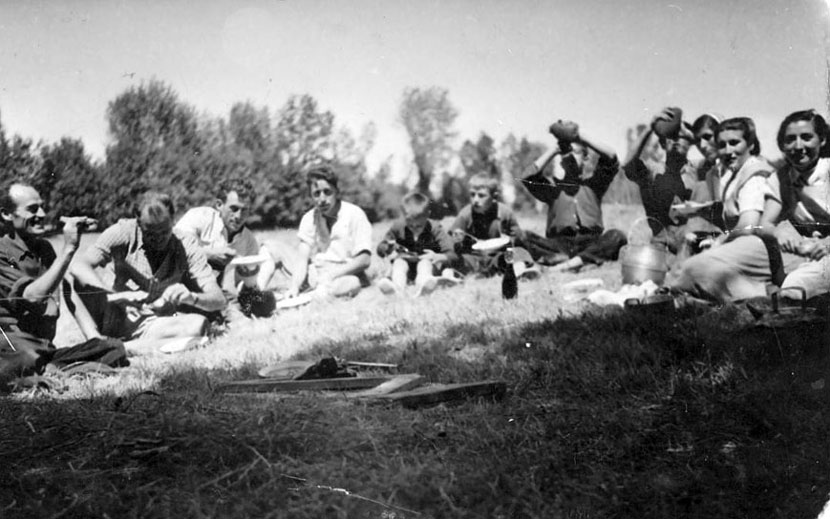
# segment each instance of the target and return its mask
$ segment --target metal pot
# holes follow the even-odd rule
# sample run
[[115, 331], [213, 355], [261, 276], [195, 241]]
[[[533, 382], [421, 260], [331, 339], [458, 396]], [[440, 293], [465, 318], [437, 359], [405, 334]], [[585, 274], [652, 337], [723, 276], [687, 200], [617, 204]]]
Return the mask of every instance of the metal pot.
[[643, 245], [626, 245], [620, 251], [620, 258], [622, 270], [622, 279], [624, 284], [638, 284], [650, 280], [659, 285], [663, 284], [668, 268], [668, 252], [667, 247], [654, 244], [645, 244]]

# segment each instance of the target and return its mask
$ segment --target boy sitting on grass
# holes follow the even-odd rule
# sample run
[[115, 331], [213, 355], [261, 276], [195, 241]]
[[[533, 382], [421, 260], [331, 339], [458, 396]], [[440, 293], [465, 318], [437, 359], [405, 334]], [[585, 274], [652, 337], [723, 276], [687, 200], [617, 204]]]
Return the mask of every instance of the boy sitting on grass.
[[[503, 273], [506, 264], [503, 257], [504, 248], [493, 251], [476, 251], [472, 248], [476, 242], [506, 236], [520, 243], [524, 235], [511, 209], [506, 205], [497, 201], [499, 190], [499, 182], [497, 178], [485, 173], [478, 173], [470, 178], [468, 185], [471, 203], [462, 208], [450, 228], [450, 233], [456, 241], [454, 250], [460, 257], [458, 268], [465, 274], [473, 273], [485, 277]], [[532, 268], [528, 269], [524, 262], [514, 264], [517, 276], [530, 278], [538, 275], [538, 270]]]
[[454, 251], [452, 241], [439, 222], [428, 218], [430, 201], [427, 196], [419, 192], [411, 192], [403, 198], [402, 205], [403, 218], [394, 222], [384, 238], [377, 247], [377, 252], [380, 257], [390, 256], [392, 260], [391, 279], [385, 278], [378, 281], [378, 287], [386, 295], [402, 293], [408, 282], [414, 282], [417, 296], [430, 294], [441, 281], [450, 285], [458, 282], [450, 276], [438, 278], [434, 275], [445, 265], [455, 263], [458, 258]]

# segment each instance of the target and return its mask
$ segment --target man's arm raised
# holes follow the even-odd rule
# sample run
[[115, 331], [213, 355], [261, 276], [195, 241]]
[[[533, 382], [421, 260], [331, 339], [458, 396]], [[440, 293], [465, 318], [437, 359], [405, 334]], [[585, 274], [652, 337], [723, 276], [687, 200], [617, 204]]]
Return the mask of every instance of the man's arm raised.
[[23, 298], [32, 302], [40, 301], [52, 295], [55, 291], [66, 273], [79, 245], [81, 232], [80, 227], [86, 224], [87, 217], [62, 218], [64, 223], [63, 234], [64, 244], [51, 266], [40, 276], [26, 286], [22, 294]]

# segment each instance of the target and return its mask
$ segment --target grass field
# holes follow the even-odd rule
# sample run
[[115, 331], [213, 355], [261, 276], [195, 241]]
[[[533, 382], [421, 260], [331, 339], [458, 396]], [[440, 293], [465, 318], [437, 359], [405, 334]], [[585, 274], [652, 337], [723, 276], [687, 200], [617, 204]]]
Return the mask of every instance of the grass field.
[[[401, 518], [816, 517], [830, 490], [828, 388], [827, 329], [782, 330], [778, 336], [745, 329], [751, 318], [740, 305], [709, 311], [689, 307], [669, 319], [598, 308], [568, 298], [560, 287], [570, 279], [599, 277], [610, 290], [620, 287], [620, 266], [612, 263], [578, 274], [545, 273], [539, 280], [521, 283], [517, 300], [501, 300], [499, 279], [472, 280], [422, 299], [384, 297], [372, 287], [351, 300], [315, 304], [229, 330], [202, 349], [173, 356], [138, 358], [118, 376], [70, 379], [61, 393], [28, 392], [0, 400], [0, 517], [172, 517]], [[395, 405], [356, 403], [340, 394], [229, 395], [214, 390], [222, 382], [255, 377], [257, 369], [281, 359], [324, 356], [399, 364], [399, 373], [419, 373], [432, 382], [506, 381], [509, 393], [501, 402], [475, 401], [410, 411]], [[610, 216], [624, 228], [637, 214], [621, 208]], [[274, 233], [266, 237], [291, 242], [290, 234]], [[522, 222], [539, 230], [540, 220]]]

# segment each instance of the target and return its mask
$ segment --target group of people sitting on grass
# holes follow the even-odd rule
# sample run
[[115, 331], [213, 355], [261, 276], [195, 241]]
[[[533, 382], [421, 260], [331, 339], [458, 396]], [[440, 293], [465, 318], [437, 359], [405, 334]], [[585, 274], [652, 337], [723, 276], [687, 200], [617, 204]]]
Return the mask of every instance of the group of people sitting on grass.
[[[782, 119], [776, 140], [784, 159], [777, 165], [764, 158], [753, 120], [747, 117], [723, 118], [713, 114], [703, 114], [691, 124], [681, 119], [682, 110], [667, 107], [654, 117], [647, 130], [639, 136], [621, 171], [638, 186], [654, 245], [672, 253], [673, 264], [665, 282], [664, 291], [689, 294], [721, 304], [764, 296], [772, 290], [780, 290], [784, 298], [816, 297], [830, 293], [830, 133], [825, 119], [813, 109], [794, 112]], [[525, 232], [525, 244], [537, 261], [573, 268], [616, 258], [627, 237], [619, 231], [602, 229], [601, 199], [620, 168], [613, 152], [581, 133], [577, 124], [560, 120], [549, 128], [558, 144], [529, 167], [522, 181], [532, 195], [550, 206], [545, 238]], [[663, 158], [657, 161], [643, 158], [648, 144], [656, 138]], [[545, 168], [559, 154], [562, 170], [557, 175]], [[703, 158], [691, 161], [687, 154], [695, 145]], [[596, 157], [594, 168], [585, 168], [589, 149]]]
[[[489, 276], [508, 273], [529, 278], [539, 277], [539, 264], [561, 271], [617, 259], [627, 235], [618, 229], [604, 230], [601, 200], [620, 169], [638, 186], [654, 240], [676, 254], [676, 263], [666, 282], [668, 288], [725, 303], [764, 295], [770, 285], [783, 289], [799, 287], [810, 297], [830, 292], [830, 149], [826, 119], [812, 110], [793, 112], [782, 121], [776, 139], [785, 161], [777, 168], [762, 157], [754, 122], [746, 117], [724, 119], [707, 113], [690, 124], [681, 120], [680, 109], [665, 109], [655, 117], [622, 167], [613, 150], [586, 135], [575, 122], [559, 121], [549, 128], [558, 144], [528, 167], [520, 183], [549, 207], [545, 236], [522, 231], [510, 207], [498, 201], [499, 180], [485, 173], [472, 176], [467, 184], [471, 203], [462, 209], [446, 231], [430, 214], [431, 201], [427, 193], [411, 192], [402, 199], [402, 216], [374, 248], [369, 220], [358, 206], [341, 199], [336, 172], [324, 165], [307, 171], [307, 187], [314, 206], [300, 219], [297, 250], [261, 243], [245, 224], [254, 195], [248, 180], [234, 178], [219, 185], [214, 205], [189, 209], [177, 222], [174, 202], [166, 193], [146, 192], [138, 203], [135, 215], [106, 228], [92, 245], [76, 256], [82, 234], [92, 221], [84, 217], [63, 218], [63, 245], [57, 253], [44, 237], [46, 230], [44, 203], [36, 189], [23, 181], [7, 181], [0, 192], [0, 330], [0, 373], [40, 372], [46, 364], [61, 367], [77, 361], [93, 361], [115, 366], [127, 364], [126, 351], [178, 351], [204, 341], [212, 318], [231, 322], [249, 315], [270, 315], [283, 300], [353, 296], [369, 284], [372, 251], [387, 259], [388, 275], [374, 276], [379, 290], [390, 295], [405, 293], [411, 284], [419, 297], [443, 285], [457, 285], [466, 275]], [[61, 297], [87, 341], [77, 346], [56, 349], [53, 344]], [[665, 156], [661, 163], [647, 162], [640, 157], [654, 134]], [[694, 144], [704, 158], [693, 163], [686, 155]], [[284, 290], [275, 295], [277, 273], [285, 278]]]
[[[747, 117], [721, 118], [712, 114], [702, 115], [691, 124], [678, 120], [678, 109], [666, 109], [652, 121], [651, 129], [643, 135], [623, 170], [639, 187], [645, 211], [654, 232], [654, 240], [676, 254], [676, 261], [665, 282], [668, 289], [723, 303], [765, 297], [771, 290], [778, 291], [786, 298], [812, 298], [830, 293], [830, 159], [829, 129], [826, 120], [814, 110], [797, 111], [785, 116], [775, 138], [783, 159], [778, 166], [761, 156], [761, 146], [753, 120]], [[660, 167], [648, 166], [640, 158], [646, 140], [656, 131], [666, 159]], [[687, 160], [687, 153], [694, 143], [704, 158], [696, 163]], [[667, 132], [664, 127], [675, 119], [681, 123]]]
[[[254, 194], [247, 179], [232, 179], [220, 184], [213, 205], [189, 209], [177, 222], [174, 201], [165, 193], [148, 191], [137, 201], [135, 216], [120, 220], [103, 231], [91, 245], [78, 254], [81, 235], [95, 221], [85, 217], [63, 217], [63, 243], [58, 254], [45, 237], [47, 231], [45, 206], [37, 189], [22, 180], [7, 180], [0, 188], [0, 214], [3, 223], [0, 244], [0, 374], [40, 372], [48, 365], [61, 368], [83, 360], [115, 366], [127, 365], [127, 352], [181, 351], [204, 341], [212, 320], [234, 322], [249, 316], [270, 315], [278, 305], [274, 287], [278, 272], [285, 280], [281, 295], [286, 301], [305, 295], [312, 299], [354, 295], [370, 283], [368, 274], [373, 246], [371, 224], [361, 208], [341, 199], [336, 173], [323, 165], [307, 172], [307, 188], [315, 206], [300, 219], [297, 250], [261, 243], [245, 224]], [[429, 220], [429, 198], [414, 192], [403, 199], [404, 218], [395, 224], [377, 249], [379, 255], [391, 257], [391, 277], [378, 283], [383, 291], [403, 291], [409, 279], [417, 282], [419, 296], [427, 294], [441, 282], [456, 284], [462, 272], [495, 273], [494, 266], [473, 256], [468, 240], [506, 234], [518, 236], [518, 225], [507, 207], [495, 201], [498, 185], [494, 179], [484, 178], [470, 182], [475, 202], [460, 215], [456, 225], [462, 236], [454, 243], [435, 220]], [[58, 349], [53, 344], [60, 307], [71, 314], [86, 339], [82, 345]], [[439, 278], [433, 274], [444, 267], [449, 274]]]

